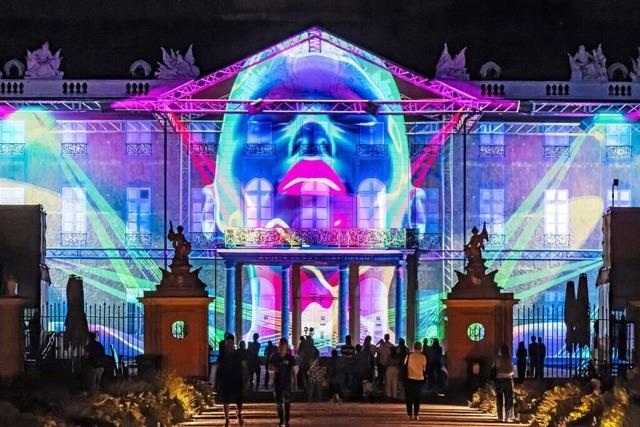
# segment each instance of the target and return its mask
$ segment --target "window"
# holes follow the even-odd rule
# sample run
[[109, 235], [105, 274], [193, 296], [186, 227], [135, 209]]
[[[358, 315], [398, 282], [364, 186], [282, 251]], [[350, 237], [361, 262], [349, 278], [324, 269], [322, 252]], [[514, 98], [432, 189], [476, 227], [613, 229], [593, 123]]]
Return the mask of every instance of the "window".
[[192, 208], [191, 215], [191, 226], [190, 231], [193, 233], [213, 233], [215, 230], [215, 204], [212, 192], [212, 190], [208, 188], [193, 188], [192, 193], [191, 204]]
[[504, 157], [505, 153], [504, 140], [504, 133], [502, 127], [502, 123], [481, 123], [479, 131], [479, 157]]
[[87, 224], [86, 221], [86, 194], [84, 189], [79, 187], [64, 187], [62, 190], [62, 201], [61, 205], [62, 223], [62, 233], [86, 233]]
[[479, 134], [479, 144], [482, 146], [493, 146], [497, 145], [504, 146], [504, 133], [498, 132], [494, 133], [483, 133]]
[[442, 124], [437, 122], [433, 123], [427, 122], [414, 122], [412, 123], [407, 123], [408, 130], [407, 135], [410, 144], [424, 145], [429, 143], [433, 139], [434, 135], [436, 135], [442, 132]]
[[627, 146], [631, 145], [631, 126], [624, 124], [610, 124], [605, 126], [606, 138], [606, 142], [607, 146]]
[[82, 122], [66, 121], [59, 122], [61, 133], [61, 152], [63, 155], [78, 156], [82, 156], [87, 154], [87, 132], [86, 123]]
[[365, 123], [360, 125], [360, 144], [385, 144], [384, 133], [384, 122], [374, 122], [372, 123]]
[[475, 322], [469, 325], [467, 329], [467, 334], [469, 339], [476, 342], [484, 340], [485, 334], [485, 327], [481, 323]]
[[270, 182], [262, 178], [257, 178], [250, 181], [247, 185], [245, 192], [245, 216], [246, 226], [252, 228], [261, 227], [265, 227], [269, 221], [273, 218], [273, 188]]
[[4, 121], [0, 120], [0, 155], [24, 155], [25, 136], [24, 121], [6, 120]]
[[72, 143], [86, 144], [87, 140], [87, 132], [86, 123], [82, 122], [63, 121], [60, 122], [61, 128], [61, 142], [64, 144], [74, 144]]
[[0, 121], [0, 143], [5, 144], [25, 144], [25, 137], [24, 122], [20, 121], [7, 120], [5, 121]]
[[127, 121], [126, 150], [127, 155], [148, 155], [152, 154], [152, 146], [153, 138], [152, 134], [153, 128], [153, 123], [144, 121]]
[[358, 228], [384, 228], [386, 224], [386, 186], [376, 179], [368, 178], [361, 182], [358, 188], [357, 200], [358, 218]]
[[86, 204], [86, 194], [84, 189], [79, 187], [65, 187], [62, 189], [61, 212], [61, 222], [62, 226], [61, 235], [61, 240], [62, 246], [82, 246], [86, 245], [87, 239]]
[[563, 134], [551, 133], [549, 127], [544, 127], [545, 134], [544, 137], [544, 157], [552, 158], [563, 157], [568, 157], [570, 153], [570, 135]]
[[543, 293], [545, 303], [550, 303], [555, 304], [564, 302], [564, 292], [559, 291], [555, 290], [548, 290]]
[[555, 189], [551, 190], [546, 190], [545, 195], [544, 215], [545, 219], [544, 227], [545, 241], [545, 246], [568, 246], [569, 224], [569, 198], [567, 189]]
[[606, 155], [608, 159], [627, 159], [632, 157], [632, 143], [631, 126], [624, 124], [612, 125], [605, 125], [606, 139]]
[[0, 205], [23, 205], [25, 202], [25, 193], [24, 188], [20, 187], [0, 187]]
[[556, 134], [546, 133], [544, 138], [544, 146], [570, 146], [570, 139], [569, 135]]
[[213, 144], [217, 144], [219, 139], [220, 131], [220, 123], [218, 122], [195, 121], [190, 123], [189, 127], [193, 137], [191, 142], [194, 143]]
[[486, 223], [489, 235], [504, 235], [504, 189], [480, 189], [480, 206], [479, 204], [480, 221]]
[[412, 191], [413, 193], [411, 209], [411, 221], [412, 227], [416, 229], [419, 234], [424, 234], [426, 230], [427, 216], [426, 207], [427, 209], [426, 194], [425, 189], [419, 188], [413, 188]]
[[[627, 189], [614, 189], [614, 194], [615, 207], [632, 207], [631, 200], [631, 190]], [[606, 197], [607, 201], [607, 206], [611, 207], [611, 194], [609, 191]]]
[[330, 217], [329, 213], [330, 207], [330, 196], [329, 187], [324, 183], [313, 180], [309, 180], [302, 185], [301, 192], [301, 228], [328, 228], [330, 225]]
[[150, 188], [127, 188], [127, 233], [134, 234], [150, 234], [151, 223], [150, 210]]
[[249, 120], [248, 125], [247, 144], [272, 144], [272, 129], [270, 121]]
[[427, 214], [426, 219], [426, 233], [431, 234], [435, 234], [440, 233], [440, 215], [439, 194], [439, 190], [436, 188], [425, 188], [426, 196], [426, 210]]

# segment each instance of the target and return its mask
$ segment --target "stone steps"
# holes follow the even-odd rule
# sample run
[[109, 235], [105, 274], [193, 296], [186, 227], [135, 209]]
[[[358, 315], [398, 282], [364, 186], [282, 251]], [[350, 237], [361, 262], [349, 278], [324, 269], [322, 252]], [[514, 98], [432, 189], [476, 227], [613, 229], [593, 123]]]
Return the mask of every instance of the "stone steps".
[[[444, 404], [425, 404], [421, 405], [420, 421], [412, 421], [407, 418], [404, 403], [333, 403], [329, 402], [313, 403], [301, 403], [293, 402], [292, 407], [291, 427], [302, 426], [338, 426], [359, 427], [390, 426], [422, 426], [447, 427], [452, 426], [479, 427], [504, 426], [506, 423], [498, 423], [495, 416], [485, 414], [477, 410], [463, 406]], [[254, 427], [263, 426], [276, 426], [278, 421], [274, 403], [246, 403], [243, 412], [246, 426]], [[224, 425], [224, 418], [221, 405], [206, 410], [191, 421], [183, 424], [183, 427], [211, 427]], [[231, 426], [238, 426], [237, 421], [233, 415]], [[511, 426], [524, 426], [524, 424], [507, 424]], [[231, 414], [235, 414], [235, 409], [232, 404]]]

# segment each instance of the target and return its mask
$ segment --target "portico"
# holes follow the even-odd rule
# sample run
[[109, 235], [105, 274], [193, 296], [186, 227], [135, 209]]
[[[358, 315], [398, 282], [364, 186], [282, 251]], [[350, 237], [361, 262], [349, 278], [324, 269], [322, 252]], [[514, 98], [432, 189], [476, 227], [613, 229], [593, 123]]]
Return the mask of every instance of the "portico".
[[394, 331], [397, 337], [407, 337], [407, 332], [412, 340], [415, 329], [415, 315], [408, 320], [407, 313], [415, 313], [415, 299], [407, 298], [407, 294], [413, 294], [416, 283], [407, 283], [407, 259], [416, 252], [412, 249], [403, 249], [299, 248], [262, 248], [258, 251], [253, 248], [230, 248], [218, 250], [219, 255], [224, 259], [226, 269], [225, 286], [225, 330], [235, 332], [236, 336], [242, 336], [242, 304], [237, 302], [242, 294], [241, 271], [243, 265], [280, 266], [282, 301], [280, 308], [280, 335], [298, 342], [302, 332], [302, 327], [300, 303], [300, 267], [304, 265], [337, 267], [339, 279], [337, 293], [337, 338], [340, 343], [344, 342], [346, 335], [351, 335], [354, 342], [360, 342], [360, 292], [359, 271], [361, 266], [394, 267], [395, 301], [394, 305], [395, 321]]

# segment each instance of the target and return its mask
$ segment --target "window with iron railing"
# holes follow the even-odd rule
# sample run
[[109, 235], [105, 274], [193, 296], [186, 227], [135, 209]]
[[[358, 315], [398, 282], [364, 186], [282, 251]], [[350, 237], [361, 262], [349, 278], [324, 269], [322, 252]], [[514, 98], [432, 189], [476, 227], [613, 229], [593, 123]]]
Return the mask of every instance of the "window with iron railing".
[[19, 156], [24, 154], [25, 146], [25, 127], [23, 121], [13, 120], [0, 120], [0, 156]]

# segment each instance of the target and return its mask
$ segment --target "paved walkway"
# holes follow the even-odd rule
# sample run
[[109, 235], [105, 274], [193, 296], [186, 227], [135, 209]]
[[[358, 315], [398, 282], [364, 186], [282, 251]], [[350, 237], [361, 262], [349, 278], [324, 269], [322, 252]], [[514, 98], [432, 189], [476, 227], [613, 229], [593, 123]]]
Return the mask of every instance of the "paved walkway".
[[[467, 407], [441, 404], [422, 404], [420, 421], [410, 421], [406, 414], [404, 404], [400, 403], [326, 403], [292, 403], [292, 412], [291, 427], [304, 426], [361, 427], [384, 426], [436, 426], [440, 427], [455, 426], [474, 427], [507, 426], [524, 426], [521, 424], [503, 424], [497, 423], [496, 418]], [[244, 409], [245, 426], [250, 427], [267, 426], [272, 427], [277, 425], [277, 418], [274, 403], [247, 403]], [[184, 424], [184, 426], [197, 427], [224, 426], [224, 418], [221, 407], [216, 407], [206, 411], [194, 420]], [[238, 426], [237, 421], [233, 417], [231, 426]]]

